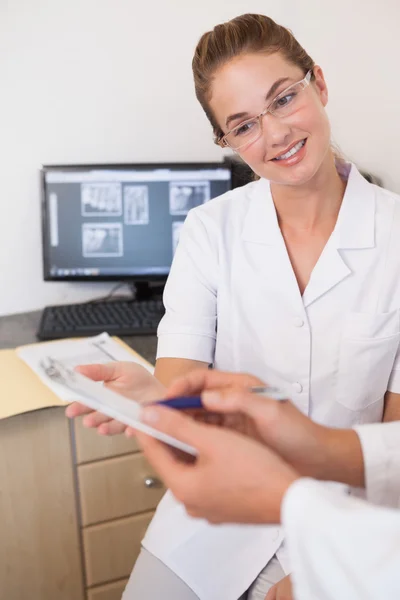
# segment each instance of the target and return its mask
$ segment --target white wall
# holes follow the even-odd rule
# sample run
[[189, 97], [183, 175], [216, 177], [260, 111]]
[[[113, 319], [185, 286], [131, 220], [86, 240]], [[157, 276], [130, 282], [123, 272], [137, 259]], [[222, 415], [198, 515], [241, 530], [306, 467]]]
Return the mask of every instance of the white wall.
[[211, 142], [211, 131], [194, 97], [190, 65], [194, 47], [201, 34], [219, 22], [245, 12], [264, 12], [291, 28], [316, 61], [324, 67], [331, 92], [329, 108], [335, 139], [349, 157], [382, 177], [387, 187], [400, 192], [399, 144], [400, 116], [398, 108], [400, 40], [398, 28], [400, 9], [398, 0], [337, 0], [328, 3], [318, 0], [200, 0], [11, 0], [0, 0], [0, 211], [2, 224], [0, 238], [0, 315], [39, 308], [47, 304], [76, 301], [104, 293], [111, 286], [104, 284], [63, 284], [42, 282], [38, 169], [41, 164], [207, 160], [219, 159], [221, 151]]

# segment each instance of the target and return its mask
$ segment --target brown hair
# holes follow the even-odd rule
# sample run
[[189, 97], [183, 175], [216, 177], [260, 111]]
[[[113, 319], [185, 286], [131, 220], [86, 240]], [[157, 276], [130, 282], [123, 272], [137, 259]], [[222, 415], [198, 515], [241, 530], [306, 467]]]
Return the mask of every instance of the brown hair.
[[192, 62], [196, 96], [204, 110], [213, 128], [214, 134], [217, 141], [223, 134], [210, 108], [211, 87], [216, 71], [232, 59], [247, 53], [260, 53], [271, 54], [279, 51], [289, 62], [300, 67], [305, 74], [314, 67], [314, 62], [290, 31], [265, 15], [251, 14], [245, 14], [225, 23], [216, 26], [213, 30], [203, 34], [197, 45]]

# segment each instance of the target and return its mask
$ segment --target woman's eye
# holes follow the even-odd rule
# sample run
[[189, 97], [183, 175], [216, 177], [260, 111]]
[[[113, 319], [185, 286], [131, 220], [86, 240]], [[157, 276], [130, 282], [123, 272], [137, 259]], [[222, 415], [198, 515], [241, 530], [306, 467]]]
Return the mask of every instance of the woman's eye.
[[274, 108], [277, 109], [286, 107], [289, 104], [293, 101], [296, 96], [296, 92], [291, 92], [275, 100], [274, 104]]
[[241, 136], [245, 135], [250, 132], [250, 130], [254, 127], [255, 123], [256, 122], [252, 121], [243, 124], [236, 129], [234, 131], [235, 136]]

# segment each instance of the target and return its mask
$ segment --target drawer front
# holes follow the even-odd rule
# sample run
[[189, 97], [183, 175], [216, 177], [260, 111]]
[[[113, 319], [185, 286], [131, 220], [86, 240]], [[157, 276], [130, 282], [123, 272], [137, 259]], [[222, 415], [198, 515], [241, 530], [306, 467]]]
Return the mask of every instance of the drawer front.
[[85, 526], [142, 512], [152, 510], [156, 507], [165, 491], [164, 487], [141, 453], [137, 453], [84, 465], [78, 467], [78, 473], [81, 505], [82, 523]]
[[128, 579], [125, 578], [121, 581], [109, 584], [91, 589], [87, 590], [87, 600], [121, 600], [122, 595], [125, 589]]
[[85, 428], [82, 423], [82, 418], [74, 420], [74, 425], [76, 449], [76, 459], [78, 464], [89, 462], [97, 460], [126, 454], [138, 451], [138, 446], [133, 438], [127, 439], [125, 435], [105, 436], [98, 435], [96, 429]]
[[86, 569], [86, 585], [91, 586], [98, 585], [111, 581], [128, 577], [139, 554], [142, 540], [152, 517], [154, 513], [148, 513], [86, 528], [83, 531], [85, 565]]

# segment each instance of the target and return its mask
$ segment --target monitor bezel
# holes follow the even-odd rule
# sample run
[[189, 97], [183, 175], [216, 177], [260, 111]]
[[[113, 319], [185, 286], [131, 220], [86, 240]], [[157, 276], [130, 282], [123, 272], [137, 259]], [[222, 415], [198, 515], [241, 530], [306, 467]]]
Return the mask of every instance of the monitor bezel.
[[59, 277], [51, 275], [49, 260], [48, 219], [49, 218], [46, 199], [46, 173], [50, 171], [85, 171], [94, 169], [105, 170], [118, 170], [125, 171], [129, 170], [180, 169], [184, 170], [207, 169], [215, 169], [222, 168], [230, 171], [229, 189], [232, 190], [232, 165], [227, 161], [219, 162], [203, 162], [183, 163], [179, 162], [157, 163], [108, 163], [64, 165], [56, 164], [50, 164], [42, 165], [40, 169], [41, 187], [41, 221], [42, 233], [41, 237], [42, 247], [42, 256], [43, 280], [56, 282], [79, 281], [97, 282], [114, 281], [143, 282], [147, 281], [164, 283], [169, 275], [163, 274], [135, 274], [127, 276], [115, 275], [101, 275], [97, 276], [89, 275], [70, 275]]

